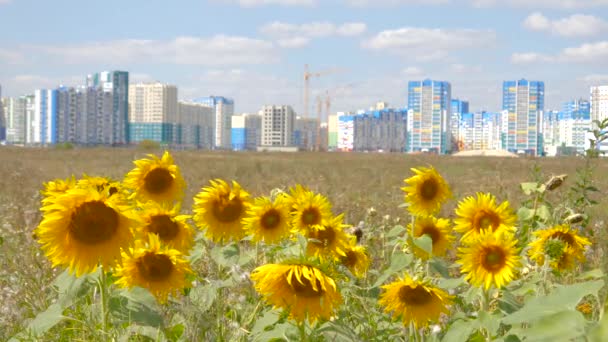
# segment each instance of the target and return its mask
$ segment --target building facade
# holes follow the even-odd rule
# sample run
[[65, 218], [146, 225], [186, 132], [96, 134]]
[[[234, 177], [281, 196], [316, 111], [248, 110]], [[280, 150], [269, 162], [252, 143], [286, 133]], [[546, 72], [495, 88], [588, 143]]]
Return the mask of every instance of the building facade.
[[[294, 133], [293, 140], [294, 138], [293, 145], [297, 146], [301, 150], [308, 151], [312, 151], [316, 149], [317, 141], [317, 134], [318, 120], [315, 118], [310, 118], [296, 117]], [[321, 148], [324, 149], [326, 148], [322, 142], [321, 144]]]
[[290, 105], [266, 105], [259, 111], [262, 118], [261, 125], [262, 125], [261, 130], [262, 134], [261, 141], [261, 146], [283, 146], [281, 147], [293, 146], [293, 134], [295, 126], [295, 113]]
[[353, 151], [403, 152], [406, 150], [407, 140], [407, 123], [408, 111], [404, 109], [398, 109], [385, 108], [368, 111], [355, 115], [353, 119]]
[[591, 119], [594, 120], [602, 121], [608, 118], [608, 85], [603, 85], [601, 86], [594, 86], [590, 88], [590, 107]]
[[451, 139], [451, 87], [450, 82], [427, 80], [421, 81], [410, 81], [408, 84], [408, 115], [407, 122], [409, 135], [407, 141], [406, 150], [409, 152], [427, 152], [441, 154], [445, 154], [450, 153], [452, 148]]
[[232, 122], [231, 118], [234, 114], [234, 100], [220, 96], [210, 96], [196, 99], [195, 98], [194, 102], [203, 104], [213, 108], [215, 119], [214, 125], [215, 129], [214, 136], [214, 147], [221, 149], [231, 149], [231, 126]]
[[35, 91], [34, 98], [34, 112], [26, 119], [26, 144], [35, 145], [42, 145], [55, 144], [57, 141], [57, 91], [53, 89], [39, 89]]
[[236, 151], [241, 151], [245, 150], [254, 151], [257, 147], [261, 145], [262, 138], [262, 117], [258, 114], [246, 114], [232, 116], [232, 121], [231, 125], [232, 129], [231, 136], [231, 141], [232, 149]]
[[214, 145], [214, 113], [213, 108], [199, 103], [189, 102], [184, 102], [180, 101], [178, 104], [178, 120], [176, 132], [176, 140], [179, 145], [185, 148], [191, 148], [212, 149]]
[[541, 124], [544, 110], [544, 82], [540, 81], [528, 81], [524, 79], [516, 81], [503, 81], [503, 104], [502, 133], [503, 137], [502, 148], [511, 152], [518, 153], [523, 153], [531, 155], [542, 155], [544, 149], [543, 145], [542, 126]]
[[589, 101], [580, 99], [566, 102], [563, 104], [562, 111], [558, 113], [558, 143], [562, 146], [575, 148], [576, 152], [582, 154], [585, 150], [585, 134], [592, 129], [592, 125]]
[[465, 113], [469, 113], [469, 102], [464, 100], [456, 99], [451, 99], [451, 128], [452, 150], [457, 150], [465, 143], [462, 139], [461, 134], [459, 130], [460, 126], [460, 122], [461, 116]]
[[180, 143], [177, 136], [179, 132], [178, 121], [177, 86], [156, 82], [154, 83], [142, 83], [131, 85], [129, 89], [129, 129], [130, 141], [133, 143], [138, 143], [144, 140], [150, 140], [169, 145], [175, 145]]
[[337, 136], [337, 150], [346, 152], [353, 151], [354, 147], [354, 120], [355, 116], [351, 113], [339, 112], [337, 114], [338, 129]]
[[0, 141], [5, 141], [6, 139], [6, 123], [5, 112], [6, 112], [4, 108], [5, 107], [4, 100], [2, 97], [2, 88], [0, 84]]
[[92, 87], [101, 90], [110, 95], [111, 103], [110, 117], [102, 119], [103, 124], [101, 128], [104, 144], [117, 145], [130, 144], [129, 113], [129, 73], [124, 71], [105, 71], [88, 75], [86, 81], [86, 87]]

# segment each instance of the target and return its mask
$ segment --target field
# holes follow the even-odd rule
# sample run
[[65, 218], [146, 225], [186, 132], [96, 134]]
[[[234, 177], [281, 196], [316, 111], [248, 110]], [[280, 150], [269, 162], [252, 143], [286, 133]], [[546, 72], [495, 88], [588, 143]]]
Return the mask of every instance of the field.
[[[493, 193], [500, 201], [509, 200], [516, 209], [525, 198], [519, 183], [536, 181], [543, 182], [553, 175], [567, 174], [568, 178], [560, 190], [547, 194], [548, 199], [557, 202], [569, 195], [568, 190], [578, 179], [577, 170], [584, 170], [586, 160], [582, 158], [519, 158], [463, 157], [358, 153], [230, 153], [187, 151], [172, 152], [187, 184], [186, 198], [181, 209], [190, 213], [193, 196], [212, 179], [236, 180], [254, 196], [265, 195], [275, 188], [285, 189], [296, 184], [302, 184], [328, 197], [332, 204], [334, 213], [345, 213], [346, 223], [354, 225], [367, 220], [370, 209], [374, 208], [380, 218], [389, 215], [386, 220], [396, 223], [407, 218], [406, 211], [398, 206], [403, 203], [403, 179], [411, 176], [410, 167], [433, 165], [450, 185], [454, 196], [442, 209], [442, 215], [449, 218], [454, 217], [453, 210], [463, 196], [473, 195], [478, 191]], [[40, 192], [43, 182], [72, 175], [79, 177], [83, 174], [105, 176], [120, 180], [133, 166], [132, 161], [144, 157], [148, 152], [160, 155], [162, 151], [129, 149], [75, 149], [71, 150], [4, 148], [0, 150], [0, 235], [1, 239], [0, 300], [2, 304], [0, 315], [0, 340], [4, 340], [21, 330], [28, 321], [47, 308], [50, 303], [46, 295], [52, 291], [50, 284], [60, 271], [53, 270], [32, 236], [33, 231], [40, 221]], [[608, 219], [608, 196], [608, 158], [592, 160], [592, 184], [600, 190], [589, 195], [599, 203], [589, 208], [590, 225], [599, 231], [605, 230]], [[598, 240], [593, 242], [601, 247], [596, 251], [602, 256], [606, 241]], [[596, 257], [594, 266], [605, 268], [600, 257]], [[367, 236], [372, 236], [374, 231], [366, 231]]]

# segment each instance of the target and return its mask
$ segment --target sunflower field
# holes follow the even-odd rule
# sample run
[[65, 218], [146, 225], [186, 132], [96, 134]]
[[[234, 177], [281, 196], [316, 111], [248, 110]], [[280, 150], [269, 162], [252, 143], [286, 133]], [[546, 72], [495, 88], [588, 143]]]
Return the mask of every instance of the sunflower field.
[[[355, 206], [358, 198], [346, 198], [356, 213], [342, 212], [322, 188], [303, 183], [277, 184], [256, 195], [235, 178], [210, 177], [200, 188], [190, 189], [180, 166], [168, 150], [134, 159], [132, 167], [120, 177], [112, 178], [107, 175], [68, 174], [59, 178], [50, 178], [38, 185], [39, 194], [33, 198], [37, 211], [18, 225], [33, 226], [31, 236], [39, 266], [47, 274], [25, 285], [36, 290], [22, 296], [22, 305], [36, 308], [0, 336], [13, 341], [505, 341], [608, 341], [608, 319], [605, 315], [607, 293], [604, 252], [608, 244], [605, 192], [596, 186], [598, 161], [585, 157], [575, 171], [545, 176], [537, 166], [532, 172], [533, 181], [521, 183], [508, 193], [519, 193], [516, 206], [499, 187], [501, 174], [482, 188], [474, 187], [481, 179], [470, 179], [470, 185], [452, 184], [444, 173], [457, 172], [431, 160], [401, 171], [401, 183], [365, 186], [368, 192], [376, 188], [375, 204]], [[2, 273], [3, 283], [20, 275]], [[387, 207], [394, 208], [390, 215], [380, 211]], [[349, 187], [364, 187], [363, 180]], [[473, 168], [459, 171], [473, 175]], [[259, 182], [272, 183], [272, 176]]]

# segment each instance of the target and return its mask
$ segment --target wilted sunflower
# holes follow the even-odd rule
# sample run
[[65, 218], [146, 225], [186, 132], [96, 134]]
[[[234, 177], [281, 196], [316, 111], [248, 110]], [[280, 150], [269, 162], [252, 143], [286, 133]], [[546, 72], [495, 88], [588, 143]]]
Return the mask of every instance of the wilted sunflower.
[[253, 235], [253, 241], [263, 241], [267, 243], [276, 243], [289, 236], [291, 227], [290, 226], [291, 220], [289, 203], [286, 197], [282, 196], [278, 196], [273, 202], [267, 197], [260, 197], [255, 199], [253, 205], [249, 208], [243, 221], [244, 227], [247, 232]]
[[45, 213], [41, 223], [36, 229], [36, 234], [42, 249], [54, 266], [63, 266], [68, 268], [70, 272], [78, 276], [95, 270], [99, 262], [105, 267], [113, 266], [116, 260], [120, 258], [120, 249], [125, 248], [131, 243], [132, 239], [131, 227], [134, 222], [133, 218], [129, 213], [131, 209], [120, 206], [121, 199], [116, 196], [108, 197], [93, 189], [82, 189], [74, 188], [68, 190], [62, 195], [56, 197], [42, 208]]
[[74, 176], [70, 178], [64, 179], [57, 179], [47, 182], [43, 183], [44, 189], [40, 191], [42, 198], [41, 202], [42, 204], [41, 210], [45, 211], [52, 210], [50, 206], [47, 206], [47, 204], [52, 203], [56, 197], [64, 194], [70, 189], [76, 187], [76, 180]]
[[301, 323], [306, 319], [312, 324], [321, 319], [330, 319], [334, 311], [342, 303], [342, 297], [337, 289], [335, 281], [320, 269], [316, 267], [302, 264], [267, 264], [257, 268], [250, 274], [256, 290], [267, 303], [271, 304], [276, 308], [280, 308], [289, 312], [289, 318]]
[[122, 251], [123, 261], [121, 266], [117, 267], [116, 274], [117, 279], [116, 284], [122, 287], [129, 288], [136, 286], [148, 289], [157, 299], [161, 303], [166, 303], [169, 295], [178, 295], [179, 291], [189, 286], [186, 278], [187, 274], [193, 273], [190, 266], [181, 253], [174, 249], [170, 249], [166, 246], [162, 247], [158, 236], [154, 234], [148, 234], [148, 241], [140, 240], [136, 241], [135, 248], [129, 248], [129, 253]]
[[463, 199], [458, 205], [455, 211], [458, 217], [454, 220], [455, 225], [454, 230], [464, 234], [462, 239], [466, 240], [478, 234], [483, 230], [489, 229], [493, 231], [504, 230], [515, 230], [514, 226], [517, 218], [511, 209], [508, 201], [504, 201], [500, 205], [496, 205], [496, 199], [491, 193], [477, 193], [477, 197], [470, 196]]
[[135, 167], [126, 175], [123, 183], [125, 187], [133, 192], [131, 197], [141, 202], [145, 202], [152, 200], [159, 202], [166, 202], [181, 201], [184, 194], [185, 183], [177, 165], [175, 165], [173, 159], [167, 150], [161, 158], [151, 154], [148, 155], [149, 159], [142, 159], [134, 161]]
[[439, 211], [442, 204], [450, 198], [452, 194], [448, 185], [439, 173], [432, 167], [427, 168], [422, 167], [410, 169], [416, 174], [415, 175], [403, 181], [409, 185], [401, 188], [406, 193], [405, 198], [405, 202], [409, 204], [408, 209], [413, 215], [431, 215]]
[[530, 245], [529, 254], [530, 258], [540, 265], [544, 264], [545, 256], [548, 256], [550, 260], [550, 265], [553, 269], [562, 271], [567, 269], [574, 268], [576, 259], [582, 263], [585, 259], [584, 253], [586, 245], [591, 245], [591, 242], [586, 238], [578, 235], [577, 231], [568, 225], [558, 225], [548, 229], [538, 230], [533, 233], [536, 238]]
[[193, 219], [198, 227], [205, 230], [206, 236], [216, 241], [227, 241], [232, 239], [238, 241], [245, 236], [245, 231], [241, 221], [244, 217], [250, 205], [250, 195], [234, 180], [231, 188], [223, 179], [210, 180], [211, 186], [205, 187], [194, 198], [193, 212], [195, 213]]
[[381, 294], [378, 303], [383, 306], [385, 312], [391, 314], [395, 318], [401, 317], [404, 325], [407, 326], [412, 321], [416, 328], [427, 326], [431, 321], [435, 322], [439, 320], [441, 313], [450, 314], [447, 306], [451, 304], [452, 298], [447, 292], [428, 283], [420, 281], [414, 280], [406, 273], [404, 278], [400, 278], [396, 281], [381, 287], [386, 291]]
[[298, 231], [305, 233], [310, 227], [322, 224], [323, 220], [329, 220], [332, 216], [331, 205], [327, 198], [320, 194], [316, 194], [309, 191], [301, 193], [294, 201], [292, 215], [292, 226]]
[[459, 253], [459, 258], [458, 263], [461, 264], [461, 272], [467, 274], [465, 279], [475, 286], [479, 286], [483, 285], [487, 289], [493, 284], [498, 288], [505, 286], [514, 278], [515, 269], [520, 265], [520, 258], [516, 245], [517, 241], [510, 232], [503, 230], [499, 230], [494, 232], [488, 229], [473, 237], [468, 241], [468, 245], [458, 249]]
[[170, 248], [175, 249], [187, 255], [193, 244], [193, 230], [188, 222], [190, 215], [179, 215], [180, 208], [179, 204], [171, 207], [167, 204], [161, 204], [153, 201], [149, 201], [141, 207], [140, 215], [142, 223], [138, 228], [139, 238], [147, 239], [147, 234], [153, 234], [157, 235], [162, 243]]
[[354, 236], [347, 234], [344, 230], [345, 225], [342, 223], [343, 219], [343, 213], [337, 216], [323, 221], [321, 224], [312, 226], [308, 229], [304, 235], [308, 239], [307, 250], [307, 254], [310, 256], [314, 256], [323, 259], [337, 259], [346, 256], [346, 250], [349, 249], [350, 241]]
[[[411, 237], [416, 238], [426, 235], [430, 237], [432, 241], [432, 252], [433, 256], [444, 256], [451, 245], [454, 239], [450, 232], [449, 226], [450, 224], [449, 220], [440, 218], [440, 220], [432, 216], [420, 216], [415, 218], [413, 229], [411, 224], [408, 225], [408, 229]], [[410, 237], [409, 241], [415, 254], [420, 258], [427, 259], [429, 258], [428, 253], [414, 244], [412, 239]]]
[[345, 251], [345, 255], [340, 259], [342, 264], [348, 268], [352, 274], [359, 278], [363, 277], [367, 271], [369, 267], [371, 262], [369, 257], [364, 246], [355, 245], [353, 241], [349, 248]]

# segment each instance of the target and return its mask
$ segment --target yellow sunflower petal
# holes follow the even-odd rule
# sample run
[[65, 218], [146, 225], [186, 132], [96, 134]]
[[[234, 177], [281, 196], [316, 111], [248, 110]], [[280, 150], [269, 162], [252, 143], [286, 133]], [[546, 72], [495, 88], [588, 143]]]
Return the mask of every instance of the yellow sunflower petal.
[[405, 202], [409, 204], [408, 209], [413, 215], [432, 215], [439, 211], [443, 203], [453, 196], [447, 183], [433, 167], [426, 168], [421, 166], [419, 169], [411, 168], [415, 175], [404, 180], [407, 185], [401, 189], [406, 193], [405, 198]]

